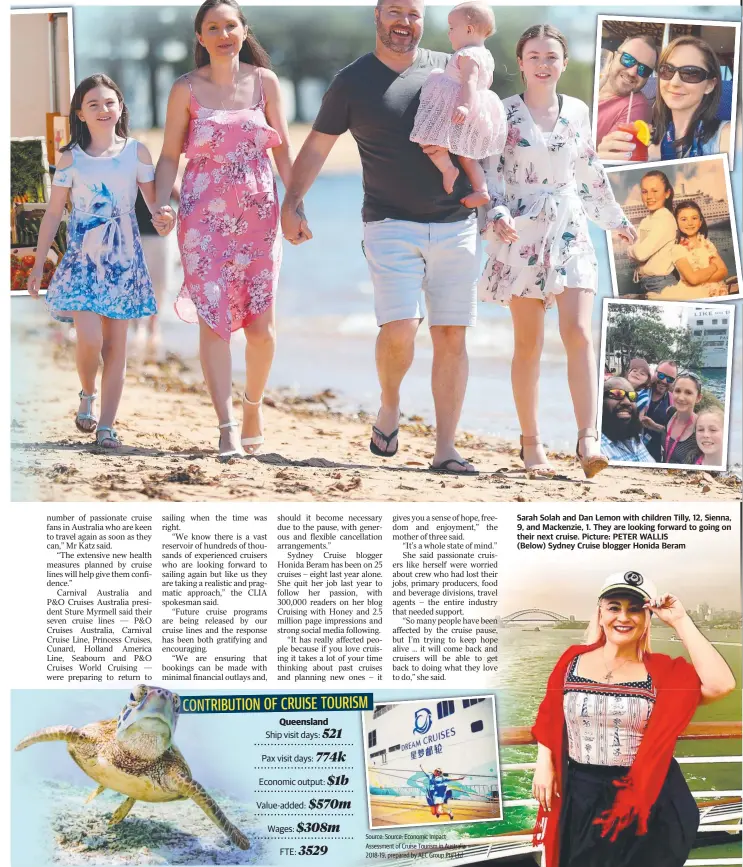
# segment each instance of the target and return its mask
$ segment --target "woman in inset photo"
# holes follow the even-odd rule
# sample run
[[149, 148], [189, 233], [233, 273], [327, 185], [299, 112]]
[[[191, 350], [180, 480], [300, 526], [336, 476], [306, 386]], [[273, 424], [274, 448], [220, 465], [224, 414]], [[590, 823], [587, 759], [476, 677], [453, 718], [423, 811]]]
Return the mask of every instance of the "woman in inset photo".
[[[673, 754], [677, 739], [691, 720], [698, 705], [720, 699], [735, 689], [735, 680], [726, 662], [698, 629], [676, 596], [658, 593], [653, 583], [637, 571], [609, 575], [599, 592], [596, 610], [586, 633], [585, 644], [573, 646], [562, 654], [550, 677], [532, 732], [539, 745], [532, 793], [540, 804], [534, 843], [545, 845], [546, 867], [682, 867], [691, 851], [699, 822], [699, 810]], [[691, 661], [651, 652], [651, 621], [654, 616], [676, 633]]]
[[698, 446], [696, 438], [696, 408], [702, 399], [702, 380], [696, 373], [686, 370], [678, 373], [672, 389], [672, 406], [668, 408], [665, 432], [662, 438], [662, 462], [669, 464], [694, 464], [698, 455]]
[[716, 118], [721, 92], [720, 63], [714, 51], [706, 41], [690, 35], [683, 35], [670, 42], [661, 55], [657, 66], [658, 86], [654, 109], [652, 137], [648, 152], [649, 161], [729, 153], [731, 125], [729, 121], [721, 122]]
[[680, 277], [679, 281], [658, 291], [648, 293], [648, 298], [672, 300], [690, 300], [729, 294], [724, 280], [728, 275], [728, 270], [717, 249], [708, 237], [709, 232], [706, 220], [699, 205], [693, 199], [677, 204], [674, 212], [678, 229], [675, 244], [671, 252], [671, 258]]
[[678, 282], [674, 271], [673, 249], [677, 236], [677, 226], [673, 211], [674, 190], [666, 174], [658, 170], [651, 170], [643, 175], [640, 184], [642, 202], [650, 213], [640, 221], [638, 229], [639, 239], [627, 248], [627, 254], [636, 266], [634, 278], [642, 293], [657, 292]]

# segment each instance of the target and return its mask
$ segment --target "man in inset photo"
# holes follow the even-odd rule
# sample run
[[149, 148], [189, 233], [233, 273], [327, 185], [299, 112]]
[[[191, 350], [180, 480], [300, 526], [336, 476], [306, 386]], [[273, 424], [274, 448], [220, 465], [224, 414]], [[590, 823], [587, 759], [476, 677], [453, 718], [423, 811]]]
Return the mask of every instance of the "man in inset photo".
[[628, 380], [622, 377], [611, 377], [605, 381], [601, 433], [601, 452], [611, 461], [628, 461], [640, 463], [656, 463], [645, 446], [642, 436], [643, 429], [636, 404], [637, 394]]
[[601, 75], [598, 99], [596, 142], [598, 155], [602, 159], [612, 161], [632, 160], [632, 133], [619, 129], [621, 125], [631, 124], [638, 119], [650, 123], [652, 115], [652, 105], [641, 91], [654, 71], [658, 56], [658, 49], [651, 36], [640, 35], [627, 39], [617, 48]]

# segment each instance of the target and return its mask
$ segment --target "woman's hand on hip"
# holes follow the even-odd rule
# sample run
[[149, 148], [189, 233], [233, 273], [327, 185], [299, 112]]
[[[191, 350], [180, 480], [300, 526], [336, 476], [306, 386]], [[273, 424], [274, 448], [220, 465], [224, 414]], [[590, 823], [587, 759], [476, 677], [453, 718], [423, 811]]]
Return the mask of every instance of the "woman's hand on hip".
[[662, 622], [675, 628], [678, 623], [688, 616], [685, 608], [678, 598], [670, 594], [666, 594], [645, 603], [644, 607], [648, 609], [658, 617]]
[[551, 756], [546, 756], [538, 755], [537, 762], [532, 784], [532, 795], [539, 803], [542, 808], [548, 812], [551, 810], [553, 797], [560, 797], [556, 789], [556, 776], [553, 762]]

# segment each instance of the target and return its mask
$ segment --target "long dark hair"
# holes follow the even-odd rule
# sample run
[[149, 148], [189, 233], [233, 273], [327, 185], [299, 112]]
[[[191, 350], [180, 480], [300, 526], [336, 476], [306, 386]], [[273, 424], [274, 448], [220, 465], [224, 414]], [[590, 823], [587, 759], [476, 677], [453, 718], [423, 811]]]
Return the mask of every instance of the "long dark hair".
[[[705, 143], [714, 136], [720, 124], [716, 116], [720, 100], [722, 87], [720, 75], [720, 63], [713, 49], [706, 41], [686, 34], [677, 38], [668, 44], [658, 60], [658, 68], [667, 61], [672, 52], [679, 46], [690, 45], [696, 48], [703, 55], [705, 68], [715, 81], [715, 85], [712, 91], [704, 95], [700, 104], [692, 116], [684, 136], [672, 142], [675, 149], [681, 149], [682, 153], [691, 148], [697, 129], [701, 123], [701, 130], [698, 138], [701, 143]], [[652, 142], [659, 145], [672, 120], [672, 113], [662, 100], [659, 83], [653, 113], [653, 131]]]
[[123, 94], [118, 86], [113, 80], [103, 73], [97, 73], [86, 78], [77, 86], [72, 97], [69, 113], [71, 138], [69, 143], [60, 148], [60, 152], [68, 151], [77, 144], [84, 151], [91, 144], [91, 136], [87, 124], [79, 118], [77, 112], [81, 110], [85, 96], [91, 90], [97, 87], [105, 87], [115, 92], [121, 107], [121, 114], [115, 128], [116, 135], [126, 138], [129, 136], [129, 112], [124, 100]]
[[[686, 200], [677, 204], [674, 210], [674, 216], [678, 222], [678, 215], [683, 210], [690, 209], [696, 211], [700, 219], [700, 226], [698, 234], [706, 238], [708, 237], [708, 225], [700, 207], [694, 200]], [[677, 243], [680, 243], [686, 236], [681, 232], [680, 228], [677, 228]]]
[[[246, 31], [246, 37], [238, 55], [240, 61], [257, 67], [271, 69], [271, 62], [268, 54], [250, 29], [246, 18], [239, 4], [234, 0], [205, 0], [198, 10], [194, 22], [194, 33], [200, 34], [206, 14], [211, 10], [220, 6], [227, 6], [235, 12]], [[194, 45], [194, 61], [197, 68], [209, 65], [210, 59], [207, 50], [195, 38]]]
[[674, 189], [665, 173], [659, 170], [652, 170], [645, 173], [642, 178], [641, 181], [649, 177], [656, 177], [661, 179], [664, 185], [665, 192], [670, 192], [670, 195], [664, 200], [664, 205], [673, 215], [674, 211], [673, 203], [674, 195]]

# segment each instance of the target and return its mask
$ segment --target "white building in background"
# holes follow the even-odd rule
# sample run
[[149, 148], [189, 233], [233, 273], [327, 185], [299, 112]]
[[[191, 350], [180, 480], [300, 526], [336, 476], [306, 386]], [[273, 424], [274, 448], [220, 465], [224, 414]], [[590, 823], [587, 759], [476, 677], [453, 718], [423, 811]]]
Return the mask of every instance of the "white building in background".
[[704, 349], [702, 361], [702, 368], [726, 368], [728, 355], [728, 343], [730, 335], [730, 313], [722, 307], [718, 309], [712, 306], [698, 306], [693, 308], [686, 313], [686, 324], [691, 330], [694, 337], [702, 340]]
[[[681, 181], [674, 189], [674, 206], [683, 201], [694, 201], [700, 208], [709, 227], [730, 221], [728, 202], [723, 199], [717, 199], [699, 190], [693, 192], [686, 189], [686, 182]], [[643, 203], [639, 203], [624, 205], [623, 210], [628, 218], [635, 226], [639, 225], [640, 221], [650, 213]]]
[[447, 775], [467, 777], [458, 785], [483, 798], [499, 791], [499, 774], [494, 702], [493, 698], [467, 698], [445, 698], [377, 705], [372, 712], [364, 712], [365, 751], [369, 789], [384, 790], [385, 794], [408, 797], [421, 795], [421, 768], [430, 775], [438, 767]]

